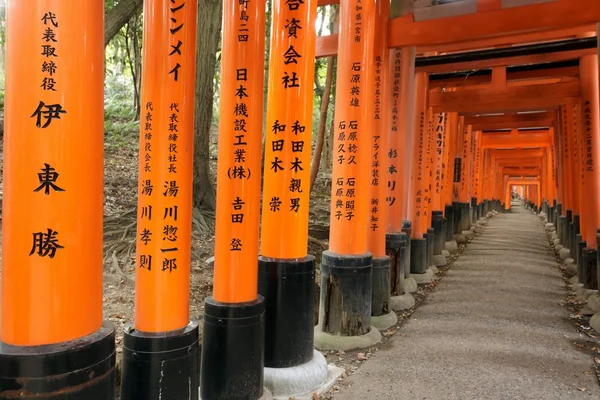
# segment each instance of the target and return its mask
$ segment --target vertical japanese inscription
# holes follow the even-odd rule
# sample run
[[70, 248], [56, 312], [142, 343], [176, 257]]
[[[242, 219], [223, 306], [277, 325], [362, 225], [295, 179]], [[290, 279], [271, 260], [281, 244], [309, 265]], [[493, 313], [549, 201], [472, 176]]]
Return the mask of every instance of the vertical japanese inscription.
[[273, 13], [269, 81], [269, 90], [267, 120], [267, 131], [264, 168], [265, 174], [263, 196], [261, 254], [265, 256], [277, 258], [298, 258], [306, 256], [308, 216], [308, 199], [310, 179], [310, 158], [312, 127], [312, 83], [314, 76], [314, 45], [316, 38], [314, 23], [316, 16], [316, 2], [312, 0], [276, 0]]
[[[338, 55], [338, 67], [334, 132], [334, 158], [332, 176], [332, 193], [330, 251], [341, 254], [363, 254], [367, 248], [367, 232], [365, 228], [369, 226], [370, 199], [359, 191], [367, 191], [371, 184], [370, 174], [372, 162], [371, 153], [371, 132], [373, 117], [372, 109], [373, 79], [373, 37], [374, 1], [351, 0], [341, 5], [340, 44]], [[353, 240], [348, 240], [351, 231]]]
[[[58, 44], [59, 22], [58, 16], [52, 10], [43, 14], [40, 20], [40, 50], [43, 62], [40, 66], [40, 70], [44, 75], [40, 86], [42, 90], [40, 100], [30, 117], [35, 121], [36, 128], [44, 130], [51, 126], [54, 120], [61, 120], [61, 116], [65, 116], [67, 112], [60, 103], [51, 104], [46, 98], [48, 92], [57, 92], [59, 83], [55, 80], [59, 62], [56, 45]], [[51, 228], [46, 228], [41, 231], [32, 233], [32, 245], [29, 256], [35, 255], [52, 259], [57, 255], [57, 250], [64, 249], [59, 240], [59, 233]], [[58, 185], [59, 174], [51, 164], [44, 162], [41, 172], [37, 174], [38, 185], [31, 190], [36, 193], [47, 196], [66, 191]], [[42, 198], [41, 201], [47, 201]]]
[[396, 202], [398, 196], [402, 196], [402, 183], [403, 177], [399, 176], [399, 162], [401, 161], [398, 156], [398, 142], [395, 138], [399, 135], [399, 124], [398, 120], [399, 116], [400, 93], [401, 61], [401, 51], [395, 48], [392, 52], [393, 56], [392, 63], [392, 72], [391, 77], [392, 83], [390, 111], [389, 124], [389, 149], [387, 155], [388, 160], [387, 167], [387, 194], [386, 201], [389, 208], [393, 207]]

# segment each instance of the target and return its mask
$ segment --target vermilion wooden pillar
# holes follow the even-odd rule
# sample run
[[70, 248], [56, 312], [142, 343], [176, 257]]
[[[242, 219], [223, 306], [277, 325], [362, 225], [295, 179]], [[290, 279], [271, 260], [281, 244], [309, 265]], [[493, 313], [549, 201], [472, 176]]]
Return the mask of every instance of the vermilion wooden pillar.
[[[213, 296], [205, 300], [202, 354], [201, 359], [201, 395], [202, 399], [239, 398], [254, 400], [263, 395], [264, 361], [264, 321], [265, 307], [264, 298], [258, 294], [258, 248], [261, 172], [261, 156], [264, 83], [265, 17], [264, 3], [250, 1], [224, 0], [221, 75], [219, 139], [217, 173], [217, 197]], [[281, 76], [281, 83], [290, 86], [296, 84], [293, 73]]]
[[[197, 1], [147, 0], [145, 4], [142, 91], [143, 121], [140, 125], [138, 209], [135, 312], [134, 325], [125, 329], [122, 371], [121, 398], [127, 400], [152, 398], [157, 396], [197, 398], [199, 385], [198, 354], [199, 327], [197, 322], [189, 320], [189, 297], [191, 250], [194, 123], [196, 60], [196, 27]], [[186, 357], [174, 356], [180, 352], [186, 353]], [[178, 367], [163, 370], [165, 365]], [[144, 351], [143, 362], [139, 356]]]
[[600, 211], [598, 206], [600, 200], [600, 111], [598, 57], [594, 55], [587, 55], [580, 58], [581, 107], [580, 111], [581, 131], [579, 137], [582, 141], [583, 149], [581, 156], [583, 169], [582, 174], [584, 184], [582, 189], [581, 196], [582, 203], [581, 218], [585, 222], [582, 227], [583, 239], [587, 244], [583, 250], [581, 264], [583, 274], [580, 278], [585, 287], [594, 289], [598, 287], [596, 265], [596, 232], [600, 224]]
[[0, 314], [0, 398], [109, 400], [115, 398], [115, 339], [113, 325], [102, 320], [103, 226], [103, 76], [104, 66], [103, 1], [84, 1], [8, 0], [6, 7], [6, 65], [3, 193], [1, 305]]
[[[340, 25], [335, 113], [334, 152], [333, 159], [329, 249], [323, 253], [321, 268], [321, 293], [319, 321], [315, 329], [315, 346], [321, 350], [334, 348], [336, 342], [343, 346], [342, 337], [360, 336], [375, 344], [381, 337], [379, 331], [371, 325], [372, 290], [371, 286], [373, 255], [368, 251], [367, 232], [369, 224], [369, 196], [371, 183], [373, 102], [371, 91], [373, 87], [373, 58], [375, 11], [374, 1], [350, 0], [340, 4]], [[332, 335], [336, 337], [335, 341], [331, 339]]]
[[[314, 350], [315, 268], [314, 257], [307, 254], [310, 180], [310, 155], [311, 151], [313, 90], [316, 31], [317, 0], [306, 0], [302, 2], [291, 2], [284, 0], [274, 0], [272, 15], [266, 128], [266, 146], [264, 150], [264, 168], [261, 235], [259, 265], [259, 292], [265, 299], [265, 385], [274, 396], [287, 398], [299, 391], [315, 390], [327, 378], [323, 371], [326, 363], [321, 354]], [[302, 383], [307, 390], [281, 385], [285, 368], [295, 368], [313, 370]]]

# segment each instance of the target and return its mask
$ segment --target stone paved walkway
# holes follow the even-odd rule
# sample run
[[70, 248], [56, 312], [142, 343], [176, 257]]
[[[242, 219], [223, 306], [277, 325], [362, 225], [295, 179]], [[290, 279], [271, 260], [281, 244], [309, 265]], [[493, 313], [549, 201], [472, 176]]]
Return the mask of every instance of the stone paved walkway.
[[593, 359], [574, 346], [574, 341], [584, 339], [568, 320], [568, 311], [558, 304], [565, 294], [565, 287], [539, 218], [520, 206], [513, 206], [512, 213], [498, 215], [491, 219], [484, 232], [472, 241], [427, 300], [391, 340], [386, 343], [347, 380], [351, 387], [345, 387], [333, 398], [346, 400], [415, 399], [580, 399], [600, 398], [600, 387], [593, 371]]

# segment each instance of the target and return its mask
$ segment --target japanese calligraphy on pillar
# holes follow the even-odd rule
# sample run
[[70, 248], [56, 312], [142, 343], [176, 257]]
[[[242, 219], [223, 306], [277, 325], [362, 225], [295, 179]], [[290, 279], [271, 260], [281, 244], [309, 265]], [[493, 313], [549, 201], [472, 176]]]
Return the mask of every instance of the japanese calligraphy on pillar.
[[316, 0], [276, 0], [279, 4], [274, 8], [273, 19], [273, 31], [270, 56], [266, 146], [265, 153], [261, 252], [263, 256], [278, 258], [300, 258], [306, 256], [310, 177], [310, 159], [312, 128], [312, 84], [314, 77], [314, 69]]
[[[367, 249], [372, 253], [373, 257], [385, 256], [385, 240], [387, 216], [386, 197], [387, 193], [385, 169], [387, 164], [388, 140], [388, 109], [382, 109], [383, 99], [387, 100], [389, 87], [389, 58], [390, 52], [387, 47], [387, 33], [386, 28], [389, 15], [389, 1], [379, 0], [375, 2], [375, 23], [373, 58], [373, 72], [371, 76], [373, 88], [371, 92], [372, 110], [371, 157], [370, 202], [368, 215], [369, 219], [367, 239]], [[388, 108], [390, 104], [385, 100], [385, 104]]]
[[[264, 3], [256, 0], [224, 0], [221, 72], [221, 90], [217, 177], [217, 193], [215, 257], [214, 297], [217, 301], [235, 303], [255, 300], [256, 296], [261, 171], [261, 158], [264, 63], [264, 38], [265, 8]], [[299, 86], [298, 77], [289, 74], [278, 78], [281, 85]], [[291, 128], [285, 121], [270, 125], [269, 130], [276, 129], [279, 135]], [[280, 157], [275, 165], [279, 174], [285, 167]], [[302, 2], [290, 0], [291, 6], [299, 6]], [[298, 60], [291, 50], [288, 60]]]
[[385, 205], [380, 206], [379, 201], [380, 171], [380, 162], [382, 149], [381, 142], [387, 143], [387, 138], [383, 139], [381, 134], [382, 128], [382, 115], [381, 104], [382, 82], [383, 77], [382, 72], [383, 65], [381, 55], [377, 55], [374, 62], [375, 72], [374, 76], [375, 80], [374, 85], [375, 89], [373, 99], [373, 125], [372, 142], [371, 181], [371, 196], [370, 215], [369, 228], [374, 232], [378, 230], [380, 226], [380, 216], [381, 208]]
[[149, 0], [145, 5], [145, 10], [155, 10], [145, 14], [144, 29], [145, 46], [143, 55], [142, 104], [143, 109], [140, 124], [138, 216], [137, 243], [136, 304], [135, 327], [141, 331], [160, 332], [177, 329], [188, 323], [188, 296], [172, 296], [156, 297], [157, 289], [167, 287], [174, 291], [188, 291], [191, 243], [193, 137], [196, 47], [195, 43], [197, 2], [193, 0]]
[[[437, 198], [442, 195], [443, 185], [443, 160], [446, 131], [447, 115], [446, 113], [437, 113], [433, 115], [435, 152], [434, 155], [434, 170], [433, 195]], [[441, 203], [437, 202], [437, 207], [441, 207]]]
[[[39, 67], [43, 75], [40, 86], [41, 90], [39, 101], [30, 117], [34, 120], [35, 127], [40, 130], [47, 130], [55, 120], [61, 120], [67, 113], [62, 104], [49, 100], [52, 92], [57, 92], [59, 88], [56, 78], [57, 70], [60, 63], [57, 48], [59, 41], [59, 16], [50, 10], [41, 15], [39, 27], [40, 31], [40, 53], [43, 61]], [[32, 234], [32, 244], [29, 255], [33, 256], [53, 258], [57, 255], [57, 251], [64, 249], [59, 240], [59, 233], [53, 228], [48, 227]], [[58, 181], [60, 174], [55, 168], [53, 162], [40, 162], [40, 170], [37, 174], [37, 185], [31, 189], [42, 196], [51, 196], [55, 193], [66, 192], [59, 185]], [[63, 56], [68, 58], [68, 53]], [[39, 201], [44, 201], [43, 197]]]
[[387, 159], [387, 185], [388, 189], [386, 198], [388, 207], [393, 207], [396, 202], [398, 196], [402, 196], [402, 183], [403, 177], [399, 176], [399, 162], [402, 162], [398, 155], [398, 142], [396, 139], [399, 134], [399, 117], [400, 93], [401, 67], [401, 52], [398, 48], [391, 51], [392, 57], [392, 69], [391, 73], [392, 87], [390, 99], [391, 99], [389, 119], [389, 134]]
[[[374, 9], [372, 1], [352, 0], [342, 4], [341, 22], [340, 31], [340, 47], [338, 53], [338, 64], [334, 140], [334, 151], [331, 220], [330, 248], [334, 253], [349, 254], [363, 253], [366, 249], [367, 204], [368, 196], [363, 196], [356, 190], [366, 190], [369, 186], [369, 165], [371, 165], [371, 124], [373, 116], [370, 110], [373, 106], [369, 96], [372, 92], [372, 82], [371, 78], [373, 61], [373, 27]], [[348, 241], [342, 232], [352, 232], [356, 240]]]
[[592, 118], [591, 103], [589, 99], [586, 99], [583, 104], [583, 114], [584, 134], [585, 140], [584, 145], [585, 153], [583, 154], [584, 166], [586, 172], [594, 172], [594, 166], [592, 138]]

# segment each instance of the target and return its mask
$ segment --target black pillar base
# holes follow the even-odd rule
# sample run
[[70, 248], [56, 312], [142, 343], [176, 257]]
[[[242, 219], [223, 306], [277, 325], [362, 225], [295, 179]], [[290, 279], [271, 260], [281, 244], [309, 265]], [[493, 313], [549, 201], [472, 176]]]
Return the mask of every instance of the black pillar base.
[[434, 238], [433, 255], [440, 255], [444, 247], [445, 233], [443, 229], [444, 221], [443, 215], [442, 211], [432, 211], [432, 227], [434, 231]]
[[460, 233], [467, 231], [470, 229], [470, 215], [469, 217], [470, 211], [469, 204], [468, 202], [464, 202], [460, 204], [462, 208], [461, 221], [462, 228]]
[[121, 400], [133, 400], [158, 399], [161, 395], [165, 398], [181, 398], [198, 400], [199, 394], [199, 331], [197, 322], [191, 321], [185, 328], [179, 331], [160, 333], [146, 333], [138, 331], [129, 325], [124, 331], [122, 371], [120, 396]]
[[391, 311], [390, 306], [391, 293], [390, 290], [390, 258], [387, 256], [383, 257], [374, 257], [372, 260], [372, 296], [371, 315], [376, 316], [387, 315]]
[[574, 260], [575, 264], [578, 265], [579, 261], [577, 249], [577, 237], [580, 233], [580, 217], [578, 214], [574, 214], [576, 215], [573, 215], [573, 228], [570, 245], [571, 252], [571, 256]]
[[424, 274], [427, 269], [426, 261], [427, 253], [427, 243], [426, 239], [412, 238], [411, 241], [411, 249], [410, 272], [412, 274]]
[[461, 234], [462, 232], [462, 203], [457, 202], [453, 202], [454, 213], [453, 232], [455, 234]]
[[427, 233], [427, 255], [426, 264], [427, 268], [428, 268], [433, 265], [434, 244], [435, 240], [435, 233], [433, 228], [428, 228]]
[[322, 253], [321, 274], [321, 290], [319, 320], [319, 326], [322, 331], [329, 334], [345, 336], [359, 336], [369, 333], [371, 329], [372, 283], [372, 265], [373, 259], [370, 253], [358, 255], [339, 255], [327, 250]]
[[565, 241], [563, 245], [568, 248], [569, 248], [571, 241], [571, 233], [570, 226], [573, 220], [573, 213], [571, 209], [566, 210], [566, 224], [564, 232], [564, 239]]
[[206, 400], [256, 400], [263, 396], [264, 371], [264, 332], [265, 305], [264, 298], [258, 294], [256, 301], [236, 304], [219, 303], [211, 297], [206, 298], [203, 331], [203, 341], [201, 359], [201, 399]]
[[390, 295], [395, 296], [399, 296], [404, 294], [404, 280], [406, 276], [405, 267], [406, 269], [407, 249], [407, 234], [403, 232], [386, 233], [386, 253], [389, 257], [390, 269]]
[[579, 261], [577, 265], [578, 267], [578, 282], [582, 284], [584, 283], [583, 260], [583, 250], [587, 245], [587, 243], [582, 239], [582, 235], [578, 234], [577, 236], [576, 234], [577, 248], [577, 257], [578, 261]]
[[[556, 212], [554, 217], [553, 224], [554, 224], [556, 229], [558, 230], [558, 219], [562, 214], [562, 204], [557, 204], [556, 208]], [[557, 232], [558, 234], [558, 231]]]
[[302, 259], [274, 259], [261, 256], [259, 262], [258, 292], [265, 300], [265, 345], [264, 366], [270, 368], [284, 368], [297, 366], [307, 363], [313, 358], [314, 336], [315, 291], [315, 258], [311, 254]]
[[402, 230], [406, 235], [406, 243], [405, 252], [406, 254], [402, 257], [405, 257], [405, 264], [404, 262], [405, 270], [405, 276], [408, 277], [410, 273], [411, 257], [411, 245], [412, 225], [411, 221], [407, 220], [402, 220]]
[[72, 341], [46, 345], [21, 347], [0, 342], [0, 399], [24, 399], [28, 400], [39, 399], [66, 400], [115, 400], [115, 369], [116, 359], [114, 326], [110, 323], [105, 321], [99, 330], [85, 337]]
[[449, 242], [453, 240], [454, 226], [454, 207], [451, 205], [446, 205], [445, 208], [446, 229], [445, 234], [446, 234], [445, 241]]
[[597, 270], [600, 269], [600, 228], [597, 229], [596, 240], [596, 257], [597, 255], [596, 261], [597, 271], [596, 269], [597, 279], [597, 286], [600, 290], [600, 271]]
[[559, 240], [560, 244], [564, 246], [564, 232], [566, 225], [566, 217], [562, 215], [558, 217], [557, 226], [556, 233], [557, 231], [557, 236]]
[[597, 261], [597, 249], [585, 247], [582, 252], [582, 263], [583, 278], [582, 276], [584, 288], [592, 290], [598, 290], [598, 284]]

